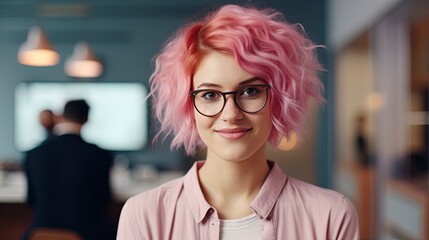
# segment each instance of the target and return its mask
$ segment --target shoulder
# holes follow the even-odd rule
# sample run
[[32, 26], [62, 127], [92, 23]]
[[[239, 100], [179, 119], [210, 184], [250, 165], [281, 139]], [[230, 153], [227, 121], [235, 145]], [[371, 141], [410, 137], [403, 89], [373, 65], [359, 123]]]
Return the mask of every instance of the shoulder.
[[286, 187], [287, 191], [291, 191], [297, 193], [302, 197], [306, 198], [317, 199], [318, 201], [322, 201], [322, 203], [326, 203], [335, 202], [339, 200], [341, 200], [345, 198], [346, 197], [342, 194], [333, 190], [320, 187], [300, 180], [290, 177], [288, 177], [288, 181], [286, 185]]
[[[77, 145], [79, 146], [79, 148], [89, 154], [90, 153], [94, 154], [107, 156], [112, 154], [111, 152], [91, 142], [89, 142], [82, 138], [82, 137], [83, 136], [70, 134], [71, 135], [62, 135], [64, 136], [62, 140], [57, 142], [60, 144], [70, 144], [70, 142], [72, 142]], [[61, 139], [61, 135], [60, 137], [57, 139]]]
[[49, 142], [43, 142], [43, 143], [26, 152], [26, 156], [29, 157], [36, 155], [36, 156], [47, 151], [52, 148], [52, 144]]
[[47, 150], [51, 151], [53, 150], [57, 150], [61, 149], [58, 147], [62, 147], [70, 145], [70, 142], [69, 144], [71, 138], [65, 135], [61, 135], [57, 136], [54, 136], [43, 141], [41, 144], [29, 151], [30, 155], [32, 153], [42, 152]]
[[86, 145], [87, 148], [101, 155], [108, 156], [112, 156], [113, 154], [112, 152], [100, 147], [97, 145], [93, 143], [84, 142], [83, 144]]
[[183, 177], [176, 179], [150, 190], [139, 194], [128, 199], [122, 209], [119, 221], [118, 230], [118, 239], [152, 239], [151, 235], [158, 236], [160, 230], [159, 226], [165, 225], [167, 219], [174, 215], [176, 203], [177, 203], [183, 184]]
[[86, 140], [81, 139], [82, 143], [82, 146], [88, 150], [89, 151], [91, 151], [99, 155], [102, 155], [106, 157], [113, 157], [113, 153], [112, 152], [101, 147], [96, 144], [90, 142], [84, 141]]
[[301, 181], [291, 177], [288, 177], [288, 181], [285, 187], [286, 196], [294, 198], [292, 200], [298, 204], [303, 205], [307, 207], [315, 207], [324, 209], [328, 209], [340, 211], [354, 211], [354, 206], [347, 197], [340, 193], [336, 191], [329, 189], [324, 188], [308, 183]]
[[[347, 238], [339, 237], [341, 239], [357, 239], [358, 231], [358, 219], [355, 207], [351, 201], [341, 193], [314, 185], [289, 177], [285, 186], [284, 193], [282, 196], [283, 200], [282, 202], [289, 202], [301, 215], [299, 216], [311, 221], [315, 224], [324, 226], [323, 228], [329, 229], [330, 236], [348, 236]], [[331, 239], [338, 239], [336, 238], [331, 237]]]

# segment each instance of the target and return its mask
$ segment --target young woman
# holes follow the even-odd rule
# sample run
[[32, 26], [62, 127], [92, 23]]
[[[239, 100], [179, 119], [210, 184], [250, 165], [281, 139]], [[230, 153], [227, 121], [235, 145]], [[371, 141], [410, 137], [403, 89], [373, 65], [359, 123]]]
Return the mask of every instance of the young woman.
[[275, 147], [283, 135], [289, 137], [292, 132], [299, 133], [305, 117], [307, 101], [311, 97], [323, 102], [321, 94], [323, 87], [317, 75], [320, 67], [315, 55], [315, 45], [301, 33], [298, 25], [293, 25], [284, 21], [281, 14], [273, 10], [226, 5], [202, 19], [183, 27], [168, 43], [156, 59], [156, 69], [151, 78], [151, 95], [154, 101], [155, 114], [161, 124], [161, 134], [174, 134], [172, 147], [184, 147], [188, 154], [193, 154], [198, 146], [205, 148], [207, 153], [204, 161], [196, 162], [185, 176], [129, 199], [122, 210], [117, 238], [125, 240], [138, 239], [248, 239], [358, 239], [358, 222], [355, 208], [343, 195], [302, 182], [285, 175], [275, 162], [267, 160], [265, 154], [265, 145], [268, 141]]

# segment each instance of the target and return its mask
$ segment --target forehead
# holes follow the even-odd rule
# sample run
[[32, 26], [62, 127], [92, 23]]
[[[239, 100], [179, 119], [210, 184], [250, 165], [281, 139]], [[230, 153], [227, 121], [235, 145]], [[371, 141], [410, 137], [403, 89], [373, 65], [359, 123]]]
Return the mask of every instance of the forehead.
[[193, 87], [196, 88], [202, 84], [211, 84], [218, 85], [225, 88], [232, 88], [237, 86], [241, 81], [255, 77], [243, 69], [238, 64], [232, 56], [218, 52], [212, 51], [202, 58], [198, 66], [197, 67], [193, 77]]

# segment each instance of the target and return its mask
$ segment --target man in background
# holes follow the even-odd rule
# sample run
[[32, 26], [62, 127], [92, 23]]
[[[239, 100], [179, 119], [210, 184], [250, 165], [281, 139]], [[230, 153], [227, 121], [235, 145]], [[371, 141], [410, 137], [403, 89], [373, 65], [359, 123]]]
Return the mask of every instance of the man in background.
[[46, 139], [49, 139], [55, 136], [53, 130], [57, 120], [57, 116], [50, 110], [49, 109], [45, 109], [41, 111], [39, 115], [39, 121], [43, 128], [45, 129], [46, 133]]
[[72, 230], [81, 235], [85, 240], [98, 239], [113, 239], [115, 235], [114, 230], [108, 227], [106, 210], [111, 199], [109, 180], [109, 173], [112, 163], [112, 157], [110, 153], [92, 144], [85, 142], [80, 135], [81, 129], [88, 119], [89, 107], [85, 100], [74, 100], [66, 103], [61, 119], [54, 129], [56, 136], [47, 140], [39, 146], [29, 151], [26, 155], [24, 165], [28, 184], [27, 201], [33, 211], [33, 217], [32, 224], [24, 237], [25, 240], [34, 228], [41, 227], [56, 228]]

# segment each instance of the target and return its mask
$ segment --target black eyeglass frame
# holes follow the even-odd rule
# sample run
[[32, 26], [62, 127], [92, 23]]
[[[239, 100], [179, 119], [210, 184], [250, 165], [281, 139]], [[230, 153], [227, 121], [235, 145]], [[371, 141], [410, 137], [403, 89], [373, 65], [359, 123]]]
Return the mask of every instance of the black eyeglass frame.
[[[190, 94], [192, 97], [193, 104], [195, 109], [202, 115], [208, 117], [213, 117], [217, 115], [222, 112], [225, 106], [227, 101], [226, 96], [232, 94], [235, 105], [243, 112], [251, 114], [257, 113], [264, 109], [268, 101], [268, 97], [269, 95], [268, 90], [272, 87], [268, 84], [254, 84], [250, 85], [247, 85], [240, 88], [234, 91], [226, 92], [222, 92], [217, 90], [207, 89], [201, 89], [190, 91]], [[237, 99], [237, 93], [241, 91], [246, 88], [253, 87], [265, 87], [266, 97], [265, 101], [263, 105], [259, 110], [250, 112], [242, 109], [237, 102], [236, 97]], [[210, 115], [204, 114], [198, 109], [195, 103], [195, 98], [197, 94], [205, 91], [211, 91], [216, 92], [221, 94], [223, 98], [223, 105], [220, 111], [215, 114]]]

